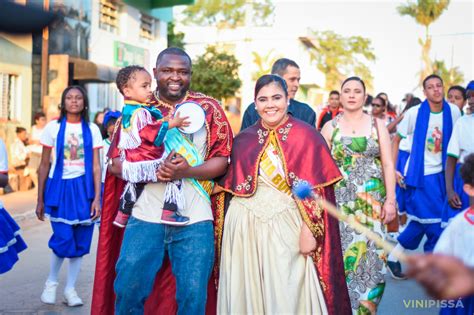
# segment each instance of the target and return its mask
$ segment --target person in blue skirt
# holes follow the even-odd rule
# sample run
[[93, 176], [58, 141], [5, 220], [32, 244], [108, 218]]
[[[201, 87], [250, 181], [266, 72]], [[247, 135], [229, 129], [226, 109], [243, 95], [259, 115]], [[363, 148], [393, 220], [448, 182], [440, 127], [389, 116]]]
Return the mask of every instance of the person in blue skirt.
[[68, 257], [69, 263], [66, 285], [64, 291], [65, 303], [70, 306], [79, 306], [83, 304], [75, 289], [75, 285], [80, 269], [83, 256], [89, 253], [94, 227], [94, 222], [100, 215], [101, 172], [99, 151], [102, 146], [102, 137], [98, 126], [88, 121], [88, 101], [86, 92], [81, 86], [70, 86], [62, 93], [59, 119], [49, 122], [46, 126], [41, 137], [40, 142], [43, 148], [39, 170], [38, 201], [36, 212], [38, 219], [42, 221], [46, 218], [50, 220], [53, 233], [49, 241], [49, 247], [52, 251], [51, 257], [50, 270], [41, 298], [42, 303], [55, 304], [59, 272], [64, 259]]
[[[405, 201], [407, 216], [410, 221], [398, 238], [398, 243], [393, 251], [400, 251], [407, 249], [413, 250], [417, 248], [426, 234], [427, 240], [424, 244], [425, 253], [432, 251], [442, 231], [441, 220], [444, 201], [446, 197], [446, 190], [444, 174], [446, 162], [448, 144], [452, 134], [453, 126], [461, 115], [458, 107], [448, 103], [444, 100], [444, 90], [442, 78], [434, 74], [426, 77], [423, 82], [423, 89], [426, 99], [422, 104], [410, 108], [404, 115], [403, 119], [397, 128], [397, 133], [393, 140], [394, 158], [398, 155], [399, 145], [402, 138], [411, 137], [411, 145], [410, 154], [402, 176], [397, 179], [406, 186], [406, 197]], [[393, 262], [396, 254], [392, 253], [387, 257], [389, 268], [400, 270], [400, 262]]]
[[[1, 201], [0, 202], [0, 274], [6, 273], [7, 271], [11, 270], [14, 265], [18, 260], [18, 253], [28, 248], [20, 235], [20, 229], [14, 220], [5, 209]], [[5, 187], [8, 183], [8, 165], [6, 148], [4, 143], [0, 138], [0, 187]]]
[[464, 183], [461, 177], [460, 172], [461, 165], [464, 161], [466, 156], [474, 152], [474, 81], [471, 81], [466, 89], [466, 95], [469, 95], [469, 107], [471, 114], [462, 116], [455, 124], [453, 129], [453, 133], [448, 146], [445, 176], [446, 180], [447, 200], [443, 209], [442, 224], [443, 228], [447, 226], [452, 219], [464, 209], [469, 206], [469, 197], [463, 189]]

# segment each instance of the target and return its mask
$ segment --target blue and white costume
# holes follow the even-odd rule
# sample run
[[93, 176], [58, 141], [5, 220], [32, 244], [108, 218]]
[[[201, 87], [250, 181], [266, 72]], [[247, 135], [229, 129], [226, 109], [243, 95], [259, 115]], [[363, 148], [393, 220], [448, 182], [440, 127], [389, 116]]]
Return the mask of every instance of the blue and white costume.
[[[20, 235], [20, 228], [9, 214], [4, 208], [3, 204], [0, 200], [0, 274], [5, 273], [11, 269], [18, 260], [18, 254], [27, 248], [25, 243]], [[7, 174], [8, 170], [7, 153], [4, 142], [0, 139], [0, 173]]]
[[93, 229], [90, 212], [91, 205], [94, 197], [93, 162], [93, 150], [102, 148], [102, 139], [99, 128], [95, 124], [86, 122], [68, 123], [65, 118], [60, 122], [54, 120], [47, 124], [40, 139], [41, 145], [53, 148], [53, 159], [48, 178], [45, 185], [44, 195], [45, 215], [51, 222], [53, 234], [49, 241], [49, 246], [58, 257], [65, 258], [81, 257], [89, 252], [92, 239]]
[[443, 101], [443, 110], [438, 113], [431, 113], [427, 99], [422, 104], [410, 108], [406, 113], [404, 118], [398, 127], [398, 133], [403, 138], [412, 136], [412, 144], [408, 161], [404, 172], [406, 186], [406, 212], [410, 221], [408, 225], [398, 238], [400, 245], [407, 249], [416, 249], [425, 235], [428, 239], [424, 246], [425, 251], [432, 251], [441, 233], [441, 215], [446, 196], [444, 169], [447, 153], [447, 148], [454, 124], [461, 115], [458, 108]]
[[445, 203], [442, 216], [442, 227], [446, 227], [453, 217], [460, 213], [461, 211], [469, 206], [469, 196], [464, 192], [463, 187], [464, 183], [460, 175], [460, 168], [466, 156], [474, 152], [474, 114], [470, 114], [462, 117], [455, 123], [450, 141], [448, 147], [447, 154], [457, 159], [457, 163], [452, 184], [454, 190], [460, 198], [462, 203], [461, 209], [452, 208], [447, 201]]

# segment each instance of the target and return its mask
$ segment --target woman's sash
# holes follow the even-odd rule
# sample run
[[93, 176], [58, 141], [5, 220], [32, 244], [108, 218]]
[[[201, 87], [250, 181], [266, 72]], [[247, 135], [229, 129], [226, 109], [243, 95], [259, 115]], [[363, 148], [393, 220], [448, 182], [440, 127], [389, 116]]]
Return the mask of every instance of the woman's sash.
[[291, 197], [291, 189], [287, 183], [285, 179], [285, 174], [283, 164], [281, 158], [278, 144], [277, 144], [274, 132], [271, 132], [270, 136], [270, 140], [262, 155], [259, 166], [259, 174], [262, 179], [263, 180], [272, 187], [281, 192]]

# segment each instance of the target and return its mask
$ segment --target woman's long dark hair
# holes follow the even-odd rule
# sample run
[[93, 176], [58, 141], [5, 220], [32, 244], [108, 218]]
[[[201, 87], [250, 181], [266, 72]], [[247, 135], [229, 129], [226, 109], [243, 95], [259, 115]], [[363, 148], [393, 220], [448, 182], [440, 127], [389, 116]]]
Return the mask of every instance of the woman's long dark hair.
[[87, 122], [89, 122], [89, 116], [88, 112], [89, 108], [89, 104], [86, 90], [82, 87], [77, 85], [73, 85], [66, 88], [63, 92], [61, 97], [60, 112], [60, 116], [58, 120], [58, 123], [62, 121], [62, 119], [66, 117], [67, 113], [65, 107], [65, 103], [66, 97], [69, 91], [73, 89], [77, 90], [82, 94], [83, 98], [83, 103], [84, 107], [81, 113], [81, 118]]

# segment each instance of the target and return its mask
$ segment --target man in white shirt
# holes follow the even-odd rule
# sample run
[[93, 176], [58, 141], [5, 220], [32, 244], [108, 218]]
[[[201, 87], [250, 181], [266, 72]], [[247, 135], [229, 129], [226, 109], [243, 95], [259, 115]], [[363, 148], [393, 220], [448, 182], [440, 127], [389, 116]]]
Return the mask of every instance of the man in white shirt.
[[[214, 244], [213, 209], [208, 198], [199, 192], [188, 178], [193, 178], [204, 184], [225, 173], [232, 144], [232, 131], [222, 108], [216, 100], [201, 93], [190, 91], [191, 69], [191, 59], [183, 50], [176, 48], [167, 48], [158, 55], [154, 73], [157, 85], [150, 104], [161, 110], [164, 116], [170, 114], [178, 104], [189, 101], [199, 104], [205, 113], [205, 124], [197, 132], [185, 136], [203, 157], [205, 163], [193, 167], [181, 156], [170, 152], [169, 157], [159, 168], [157, 175], [160, 182], [147, 184], [132, 210], [132, 214], [126, 227], [116, 267], [114, 259], [120, 242], [116, 232], [112, 230], [110, 218], [114, 218], [117, 209], [110, 206], [120, 197], [120, 193], [109, 189], [117, 187], [113, 175], [121, 176], [120, 150], [116, 147], [121, 132], [116, 133], [110, 147], [108, 155], [112, 163], [105, 181], [103, 214], [102, 218], [93, 296], [92, 313], [113, 312], [110, 301], [112, 296], [110, 280], [115, 277], [113, 285], [116, 296], [115, 307], [115, 314], [144, 313], [146, 300], [153, 300], [158, 289], [159, 299], [149, 302], [155, 306], [145, 310], [153, 313], [175, 313], [177, 304], [177, 313], [198, 314], [205, 314], [209, 280], [213, 269], [214, 255]], [[184, 183], [183, 187], [185, 204], [182, 214], [190, 218], [189, 224], [180, 227], [168, 226], [161, 223], [161, 212], [163, 207], [166, 182], [174, 179], [183, 179]], [[165, 280], [162, 273], [168, 271], [170, 263], [175, 282], [170, 274]], [[112, 270], [115, 266], [116, 278]], [[172, 308], [161, 307], [165, 304]]]
[[[407, 215], [410, 220], [408, 225], [398, 238], [398, 244], [396, 250], [409, 249], [416, 249], [426, 234], [427, 240], [423, 247], [426, 252], [432, 251], [442, 231], [441, 226], [441, 217], [446, 194], [444, 175], [444, 168], [447, 148], [454, 124], [461, 115], [460, 111], [455, 105], [449, 104], [444, 100], [444, 89], [442, 79], [436, 75], [429, 75], [423, 82], [423, 88], [426, 99], [421, 105], [414, 106], [407, 111], [397, 129], [397, 134], [393, 140], [394, 157], [397, 158], [401, 138], [411, 137], [412, 143], [410, 150], [410, 155], [403, 174], [397, 171], [397, 180], [400, 185], [406, 186], [406, 207]], [[389, 270], [396, 276], [401, 276], [400, 265], [391, 254], [388, 259]]]

